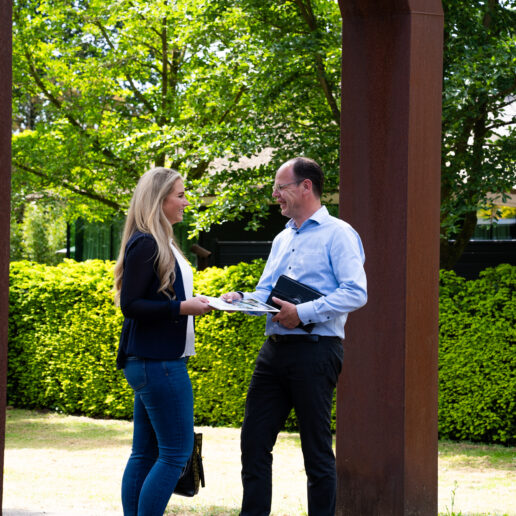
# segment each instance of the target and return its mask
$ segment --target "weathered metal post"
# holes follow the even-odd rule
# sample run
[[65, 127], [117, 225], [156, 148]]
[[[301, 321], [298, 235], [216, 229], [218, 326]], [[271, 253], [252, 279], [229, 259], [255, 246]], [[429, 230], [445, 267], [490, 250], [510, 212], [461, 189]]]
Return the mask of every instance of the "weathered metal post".
[[12, 0], [0, 0], [0, 139], [0, 261], [0, 476], [0, 515], [2, 506], [4, 459], [6, 407], [7, 361], [8, 305], [9, 277], [8, 279], [10, 228], [10, 189], [11, 167], [11, 96], [12, 74], [11, 68], [12, 58]]
[[367, 306], [352, 315], [346, 329], [345, 364], [339, 381], [337, 419], [338, 516], [437, 515], [437, 373], [438, 317], [439, 215], [443, 13], [440, 0], [340, 0], [343, 26], [340, 211], [342, 217], [356, 227], [364, 241], [369, 294]]

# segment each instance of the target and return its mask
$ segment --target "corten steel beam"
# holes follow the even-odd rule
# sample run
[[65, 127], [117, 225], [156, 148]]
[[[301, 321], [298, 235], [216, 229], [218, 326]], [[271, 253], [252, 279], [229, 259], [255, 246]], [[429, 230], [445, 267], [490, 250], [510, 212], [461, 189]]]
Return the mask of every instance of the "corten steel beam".
[[0, 0], [0, 515], [2, 510], [5, 431], [7, 356], [8, 302], [8, 283], [10, 224], [11, 130], [11, 94], [12, 74], [11, 70], [12, 56], [12, 27], [11, 23], [12, 5], [12, 0]]
[[337, 428], [338, 516], [437, 515], [437, 370], [438, 324], [439, 211], [443, 15], [440, 0], [340, 0], [343, 24], [340, 214], [358, 230], [364, 242], [369, 295], [368, 305], [352, 314], [346, 328], [345, 361], [338, 388]]

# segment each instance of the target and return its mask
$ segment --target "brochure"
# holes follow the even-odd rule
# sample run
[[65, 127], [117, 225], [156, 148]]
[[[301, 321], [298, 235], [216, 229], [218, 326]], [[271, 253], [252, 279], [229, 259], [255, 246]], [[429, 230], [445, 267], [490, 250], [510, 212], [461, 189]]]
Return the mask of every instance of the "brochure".
[[262, 302], [253, 298], [248, 298], [241, 300], [237, 300], [230, 303], [226, 302], [220, 298], [202, 295], [199, 296], [204, 297], [209, 300], [209, 305], [213, 308], [226, 311], [271, 312], [279, 312], [279, 309]]

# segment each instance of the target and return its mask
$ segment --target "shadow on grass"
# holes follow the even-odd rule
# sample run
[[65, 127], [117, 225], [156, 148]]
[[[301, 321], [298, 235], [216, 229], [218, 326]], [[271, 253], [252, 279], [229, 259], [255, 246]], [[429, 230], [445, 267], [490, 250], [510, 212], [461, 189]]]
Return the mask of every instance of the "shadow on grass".
[[172, 508], [168, 508], [165, 514], [167, 516], [238, 516], [240, 510], [238, 509], [216, 506], [206, 506], [208, 507], [199, 508], [191, 511], [187, 510], [183, 507]]
[[512, 472], [516, 470], [516, 447], [491, 444], [472, 443], [465, 441], [457, 442], [445, 440], [439, 441], [439, 457], [451, 460], [453, 465], [458, 467], [479, 469], [486, 468]]
[[[9, 408], [7, 412], [6, 448], [15, 449], [23, 448], [40, 449], [64, 449], [69, 448], [85, 450], [103, 447], [111, 447], [130, 446], [132, 441], [132, 423], [126, 421], [110, 420], [93, 420], [89, 418], [74, 416], [66, 416], [49, 412], [20, 410]], [[43, 420], [42, 414], [46, 416]]]

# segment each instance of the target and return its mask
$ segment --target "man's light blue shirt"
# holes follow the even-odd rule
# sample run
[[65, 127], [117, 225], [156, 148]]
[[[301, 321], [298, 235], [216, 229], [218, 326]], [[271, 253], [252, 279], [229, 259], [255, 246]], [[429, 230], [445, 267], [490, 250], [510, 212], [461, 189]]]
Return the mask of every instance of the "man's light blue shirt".
[[[344, 327], [348, 313], [361, 307], [367, 302], [367, 285], [364, 267], [365, 255], [359, 235], [349, 224], [329, 214], [325, 206], [319, 209], [298, 228], [292, 219], [286, 224], [286, 228], [274, 239], [269, 257], [255, 292], [245, 294], [244, 297], [253, 297], [265, 303], [280, 274], [284, 274], [321, 292], [323, 296], [317, 300], [297, 305], [298, 315], [303, 324], [316, 323], [312, 334], [344, 338]], [[307, 334], [300, 328], [289, 329], [271, 320], [274, 315], [268, 314], [265, 335], [278, 334]]]

